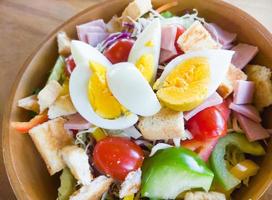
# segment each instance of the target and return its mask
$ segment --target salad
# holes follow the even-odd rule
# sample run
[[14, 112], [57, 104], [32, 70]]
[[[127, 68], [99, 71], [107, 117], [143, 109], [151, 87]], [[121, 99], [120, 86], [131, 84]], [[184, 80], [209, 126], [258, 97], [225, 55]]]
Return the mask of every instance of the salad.
[[243, 185], [248, 186], [251, 177], [258, 173], [259, 167], [254, 158], [265, 154], [265, 145], [271, 131], [262, 127], [260, 115], [264, 108], [272, 104], [272, 93], [271, 72], [268, 67], [249, 63], [258, 52], [258, 47], [236, 41], [237, 34], [229, 32], [221, 27], [198, 16], [197, 10], [186, 11], [182, 16], [176, 16], [168, 10], [178, 5], [176, 1], [170, 2], [154, 10], [150, 0], [135, 0], [126, 7], [121, 16], [115, 16], [106, 24], [102, 18], [75, 26], [78, 38], [71, 38], [64, 32], [57, 33], [57, 42], [59, 55], [43, 88], [36, 88], [31, 95], [18, 101], [18, 106], [27, 110], [32, 118], [27, 122], [12, 122], [11, 125], [17, 132], [29, 134], [46, 165], [51, 176], [56, 174], [60, 175], [60, 183], [57, 200], [69, 200], [123, 199], [128, 200], [151, 199], [218, 200], [230, 199], [232, 192]]

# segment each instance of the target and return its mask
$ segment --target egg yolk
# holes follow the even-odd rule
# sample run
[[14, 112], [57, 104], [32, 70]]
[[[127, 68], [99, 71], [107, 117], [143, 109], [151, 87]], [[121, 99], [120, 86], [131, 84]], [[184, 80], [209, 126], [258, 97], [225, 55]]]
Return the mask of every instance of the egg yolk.
[[191, 110], [199, 105], [206, 99], [208, 92], [208, 85], [210, 81], [210, 67], [207, 58], [201, 57], [197, 57], [189, 59], [182, 62], [171, 71], [162, 84], [161, 88], [157, 91], [157, 95], [160, 100], [168, 107], [175, 110], [180, 111], [187, 111]]
[[146, 55], [142, 55], [137, 61], [135, 65], [149, 83], [152, 81], [154, 72], [154, 56], [151, 54], [144, 54]]
[[107, 119], [112, 119], [116, 118], [120, 116], [124, 110], [123, 106], [122, 106], [112, 94], [109, 89], [106, 80], [106, 68], [101, 65], [101, 64], [93, 62], [91, 62], [90, 65], [91, 71], [92, 69], [92, 74], [89, 80], [88, 87], [88, 95], [90, 103], [95, 112], [100, 116]]

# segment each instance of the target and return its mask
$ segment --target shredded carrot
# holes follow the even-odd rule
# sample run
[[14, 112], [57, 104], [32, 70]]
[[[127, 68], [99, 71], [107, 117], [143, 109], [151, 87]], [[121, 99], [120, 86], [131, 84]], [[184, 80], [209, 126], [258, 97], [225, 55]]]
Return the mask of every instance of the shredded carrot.
[[156, 9], [157, 12], [160, 13], [169, 9], [178, 5], [178, 2], [176, 1], [172, 1], [174, 2], [170, 2], [163, 5]]
[[23, 133], [28, 133], [30, 129], [31, 129], [36, 126], [44, 122], [48, 121], [48, 116], [46, 112], [45, 114], [43, 114], [37, 115], [28, 122], [11, 122], [11, 126], [17, 130], [18, 132]]

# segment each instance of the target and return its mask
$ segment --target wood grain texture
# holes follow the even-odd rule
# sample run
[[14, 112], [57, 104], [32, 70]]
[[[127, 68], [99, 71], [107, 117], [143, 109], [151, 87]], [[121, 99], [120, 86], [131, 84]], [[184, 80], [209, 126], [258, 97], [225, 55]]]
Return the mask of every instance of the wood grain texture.
[[[100, 1], [98, 0], [33, 0], [0, 0], [0, 28], [1, 32], [0, 47], [0, 60], [1, 64], [0, 83], [0, 121], [1, 119], [5, 103], [10, 91], [11, 86], [15, 79], [17, 73], [25, 60], [45, 37], [48, 34], [67, 19], [83, 9]], [[272, 32], [272, 0], [261, 0], [257, 1], [253, 0], [225, 0], [247, 11], [267, 27]], [[2, 157], [2, 152], [0, 152], [0, 199], [11, 200], [16, 199], [9, 185], [5, 172]], [[263, 199], [266, 200], [272, 199], [272, 188], [265, 196]]]

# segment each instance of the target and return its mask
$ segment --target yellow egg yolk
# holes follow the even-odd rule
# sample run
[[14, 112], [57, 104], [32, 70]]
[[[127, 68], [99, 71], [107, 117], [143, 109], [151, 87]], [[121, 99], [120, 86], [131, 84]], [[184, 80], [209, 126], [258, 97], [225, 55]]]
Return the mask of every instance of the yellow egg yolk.
[[124, 110], [124, 109], [114, 96], [113, 96], [108, 87], [106, 79], [106, 68], [101, 65], [101, 64], [93, 62], [91, 62], [90, 65], [91, 71], [92, 69], [92, 74], [89, 80], [88, 87], [88, 95], [90, 103], [95, 112], [100, 116], [107, 119], [112, 119], [116, 118], [120, 116]]
[[[180, 111], [187, 111], [191, 110], [199, 105], [207, 98], [208, 90], [208, 85], [210, 81], [210, 67], [207, 58], [201, 57], [191, 58], [186, 60], [182, 62], [171, 71], [165, 79], [161, 86], [157, 92], [158, 98], [168, 107], [175, 110]], [[155, 85], [159, 85], [156, 82]]]
[[142, 55], [137, 61], [135, 65], [149, 83], [152, 82], [153, 77], [154, 73], [154, 56], [151, 54], [144, 54], [146, 55]]

